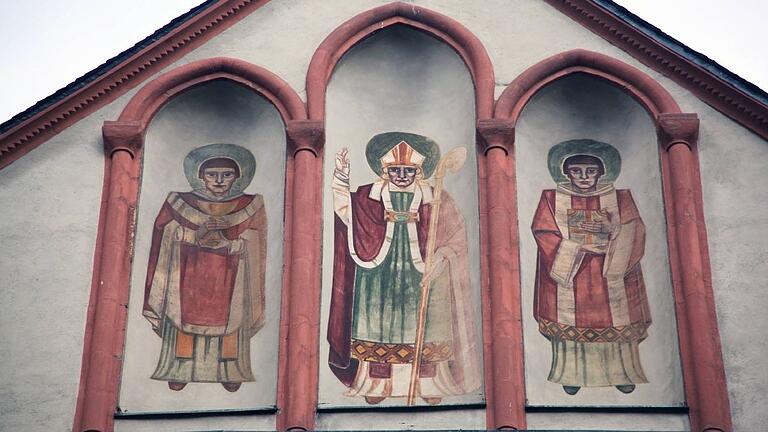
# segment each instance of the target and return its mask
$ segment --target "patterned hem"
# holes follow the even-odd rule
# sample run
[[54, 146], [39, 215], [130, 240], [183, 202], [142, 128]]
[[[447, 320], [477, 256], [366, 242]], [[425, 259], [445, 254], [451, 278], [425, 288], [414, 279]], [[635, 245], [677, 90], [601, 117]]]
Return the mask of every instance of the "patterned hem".
[[641, 341], [647, 338], [647, 332], [648, 324], [642, 323], [637, 323], [624, 326], [607, 327], [603, 328], [595, 327], [577, 327], [541, 319], [538, 323], [540, 333], [550, 339], [567, 340], [581, 342], [622, 342]]
[[[415, 348], [413, 344], [394, 344], [352, 339], [351, 352], [352, 357], [362, 361], [381, 363], [405, 364], [413, 362]], [[426, 342], [422, 350], [422, 361], [427, 362], [435, 362], [451, 360], [453, 356], [452, 346], [450, 342]]]

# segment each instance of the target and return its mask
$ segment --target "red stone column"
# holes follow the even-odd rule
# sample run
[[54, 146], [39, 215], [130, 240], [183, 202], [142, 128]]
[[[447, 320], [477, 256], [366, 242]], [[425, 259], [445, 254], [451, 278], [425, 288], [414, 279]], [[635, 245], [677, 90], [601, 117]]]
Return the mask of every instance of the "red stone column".
[[516, 194], [516, 181], [514, 173], [514, 128], [511, 122], [506, 120], [479, 120], [477, 130], [484, 157], [486, 178], [485, 185], [485, 208], [487, 212], [487, 257], [489, 278], [484, 311], [490, 318], [483, 321], [490, 324], [490, 331], [483, 331], [486, 338], [484, 342], [486, 361], [486, 369], [487, 428], [492, 429], [526, 429], [525, 406], [524, 370], [523, 354], [518, 241], [519, 235], [518, 228]]
[[317, 400], [319, 352], [320, 290], [321, 217], [320, 213], [321, 197], [322, 148], [324, 143], [324, 130], [322, 121], [304, 120], [288, 121], [287, 128], [289, 150], [293, 156], [293, 190], [291, 240], [291, 255], [288, 269], [291, 273], [288, 297], [288, 315], [282, 318], [288, 320], [285, 381], [282, 391], [283, 401], [278, 418], [278, 430], [314, 430]]
[[109, 184], [103, 236], [100, 247], [100, 261], [94, 317], [90, 330], [91, 338], [87, 369], [83, 383], [84, 389], [82, 393], [83, 407], [78, 429], [87, 432], [105, 432], [113, 430], [113, 421], [119, 384], [119, 374], [122, 363], [122, 353], [129, 284], [130, 267], [137, 195], [139, 155], [143, 140], [138, 122], [105, 122], [103, 129], [105, 155], [112, 160], [109, 165]]
[[673, 283], [676, 300], [676, 312], [679, 330], [685, 389], [692, 431], [730, 432], [732, 428], [726, 380], [724, 372], [714, 299], [711, 284], [707, 283], [709, 271], [702, 207], [700, 200], [701, 186], [698, 170], [698, 163], [694, 152], [697, 146], [699, 123], [696, 114], [675, 113], [659, 115], [658, 127], [660, 143], [667, 154], [662, 157], [666, 169], [665, 188], [673, 207], [667, 216], [673, 219], [667, 223], [671, 236], [671, 257], [678, 257], [673, 262]]

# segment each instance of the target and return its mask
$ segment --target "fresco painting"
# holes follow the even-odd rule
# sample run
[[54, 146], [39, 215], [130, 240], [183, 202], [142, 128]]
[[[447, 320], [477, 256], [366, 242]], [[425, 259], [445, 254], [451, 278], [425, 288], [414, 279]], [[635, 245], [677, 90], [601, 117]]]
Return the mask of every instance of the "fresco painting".
[[350, 182], [350, 150], [343, 148], [336, 154], [331, 189], [334, 210], [332, 289], [327, 337], [329, 344], [329, 367], [338, 380], [346, 386], [345, 396], [364, 399], [368, 405], [376, 405], [390, 398], [412, 406], [419, 400], [431, 405], [440, 404], [446, 396], [462, 395], [475, 391], [481, 386], [480, 335], [476, 328], [473, 286], [471, 280], [465, 221], [456, 203], [443, 186], [443, 179], [462, 169], [466, 158], [466, 149], [458, 147], [442, 155], [438, 143], [425, 136], [402, 132], [385, 132], [372, 137], [365, 148], [366, 160], [375, 180], [352, 189]]
[[534, 314], [540, 333], [551, 342], [552, 360], [548, 380], [561, 386], [567, 395], [576, 395], [582, 388], [599, 387], [614, 387], [622, 394], [632, 393], [638, 385], [648, 383], [640, 358], [639, 345], [648, 335], [651, 316], [641, 264], [645, 249], [645, 226], [629, 189], [615, 189], [614, 182], [621, 172], [621, 157], [617, 149], [609, 144], [587, 139], [564, 141], [552, 147], [548, 155], [549, 172], [556, 184], [556, 188], [543, 190], [532, 224], [532, 232], [538, 249], [534, 292]]
[[170, 192], [155, 221], [146, 278], [143, 314], [162, 341], [162, 348], [152, 379], [166, 382], [170, 390], [181, 391], [190, 383], [219, 383], [229, 392], [237, 391], [243, 382], [254, 381], [250, 356], [250, 339], [264, 326], [265, 294], [265, 261], [267, 253], [267, 221], [263, 198], [258, 194], [249, 195], [242, 193], [254, 177], [256, 160], [249, 150], [234, 144], [210, 144], [193, 150], [185, 157], [183, 169], [192, 190], [185, 192]]

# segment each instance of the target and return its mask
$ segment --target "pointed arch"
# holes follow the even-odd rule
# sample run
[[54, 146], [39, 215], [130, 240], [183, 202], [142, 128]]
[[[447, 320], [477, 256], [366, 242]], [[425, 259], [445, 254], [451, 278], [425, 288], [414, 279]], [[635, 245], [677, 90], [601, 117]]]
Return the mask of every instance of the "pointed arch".
[[515, 124], [525, 106], [533, 95], [552, 82], [575, 73], [583, 73], [600, 78], [620, 88], [640, 103], [656, 121], [660, 113], [681, 113], [680, 108], [672, 96], [657, 82], [641, 71], [621, 61], [603, 54], [582, 49], [575, 49], [548, 58], [530, 67], [507, 86], [496, 103], [493, 117], [507, 120]]
[[460, 23], [446, 16], [422, 7], [401, 2], [394, 2], [362, 13], [345, 22], [328, 35], [315, 52], [310, 63], [306, 81], [307, 101], [309, 118], [315, 120], [325, 119], [325, 99], [328, 82], [337, 63], [354, 45], [373, 34], [394, 25], [405, 25], [424, 32], [451, 46], [463, 60], [470, 72], [475, 88], [477, 118], [488, 118], [492, 115], [494, 95], [494, 75], [491, 61], [483, 45], [478, 38]]
[[143, 134], [154, 115], [169, 101], [180, 94], [192, 88], [214, 80], [226, 80], [234, 82], [252, 90], [269, 100], [279, 112], [284, 122], [306, 119], [306, 111], [303, 102], [293, 89], [282, 79], [266, 69], [239, 59], [223, 57], [216, 57], [193, 62], [170, 71], [147, 84], [130, 100], [119, 117], [118, 122], [138, 122]]

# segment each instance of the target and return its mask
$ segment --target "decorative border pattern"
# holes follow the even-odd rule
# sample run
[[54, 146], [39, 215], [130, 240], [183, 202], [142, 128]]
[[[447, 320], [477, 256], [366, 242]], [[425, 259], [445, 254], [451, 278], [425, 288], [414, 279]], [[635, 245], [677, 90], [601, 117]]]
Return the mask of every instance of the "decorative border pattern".
[[550, 339], [557, 339], [591, 343], [596, 342], [620, 342], [641, 341], [647, 338], [647, 325], [640, 323], [622, 326], [599, 328], [588, 328], [572, 326], [558, 323], [542, 319], [538, 324], [540, 333]]
[[[210, 7], [210, 11], [204, 12], [126, 60], [101, 77], [0, 135], [0, 170], [58, 133], [136, 86], [158, 69], [163, 67], [210, 39], [268, 2], [270, 0], [221, 0], [218, 4]], [[768, 140], [768, 107], [697, 66], [589, 0], [545, 0], [552, 6], [660, 73], [665, 74], [713, 107], [763, 138]]]
[[222, 0], [164, 37], [130, 57], [94, 81], [0, 135], [0, 169], [10, 164], [66, 128], [135, 87], [156, 72], [230, 27], [253, 11], [266, 4], [270, 0]]
[[663, 74], [690, 91], [711, 106], [768, 141], [768, 107], [676, 53], [659, 42], [651, 38], [593, 2], [589, 0], [544, 0], [549, 4], [585, 27], [631, 55], [647, 66]]
[[[396, 344], [384, 343], [361, 340], [353, 340], [351, 346], [351, 356], [361, 361], [366, 361], [380, 363], [403, 364], [412, 363], [414, 358], [415, 348], [414, 344]], [[426, 342], [422, 350], [422, 358], [425, 363], [445, 361], [453, 359], [453, 349], [450, 342]]]

